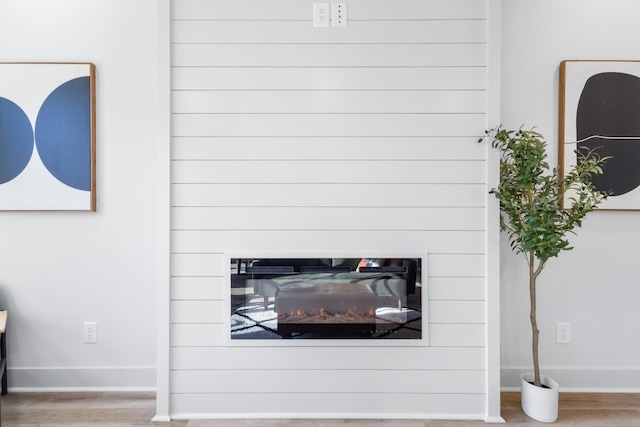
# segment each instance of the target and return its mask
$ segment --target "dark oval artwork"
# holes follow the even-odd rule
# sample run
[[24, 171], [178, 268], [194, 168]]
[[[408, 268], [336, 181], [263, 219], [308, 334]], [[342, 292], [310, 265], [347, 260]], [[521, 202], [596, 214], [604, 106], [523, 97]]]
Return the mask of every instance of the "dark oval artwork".
[[640, 133], [640, 77], [618, 72], [604, 72], [592, 76], [586, 81], [579, 100], [576, 114], [576, 127], [578, 146], [594, 149], [602, 156], [612, 156], [603, 167], [603, 174], [592, 177], [592, 181], [597, 190], [608, 191], [613, 196], [625, 194], [640, 186], [640, 162]]

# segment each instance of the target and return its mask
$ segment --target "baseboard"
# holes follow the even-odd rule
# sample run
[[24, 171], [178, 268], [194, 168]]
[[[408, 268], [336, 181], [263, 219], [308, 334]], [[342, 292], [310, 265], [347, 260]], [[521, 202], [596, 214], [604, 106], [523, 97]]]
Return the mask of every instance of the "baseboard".
[[[560, 390], [564, 392], [607, 392], [636, 393], [640, 392], [640, 369], [632, 368], [597, 368], [580, 367], [576, 368], [545, 368], [540, 370], [542, 374], [552, 378], [560, 384]], [[531, 372], [532, 368], [521, 367], [517, 368], [501, 368], [501, 391], [520, 391], [520, 375], [524, 372]]]
[[62, 368], [26, 368], [8, 368], [8, 375], [9, 390], [16, 392], [55, 391], [156, 391], [156, 367], [120, 367], [114, 368], [110, 367]]
[[411, 420], [422, 421], [426, 420], [449, 421], [484, 421], [484, 414], [479, 414], [473, 415], [467, 414], [463, 415], [457, 414], [425, 414], [413, 413], [409, 414], [391, 413], [377, 413], [372, 415], [371, 413], [331, 413], [222, 413], [218, 414], [204, 413], [186, 413], [172, 414], [170, 420], [282, 420], [294, 420], [298, 419], [311, 420], [323, 420], [327, 419], [336, 420]]

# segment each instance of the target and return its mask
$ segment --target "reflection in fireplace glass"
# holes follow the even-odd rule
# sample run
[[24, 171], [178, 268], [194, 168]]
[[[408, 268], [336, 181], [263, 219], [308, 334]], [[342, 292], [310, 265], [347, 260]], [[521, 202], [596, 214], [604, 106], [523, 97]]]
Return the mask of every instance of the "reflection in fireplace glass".
[[231, 339], [422, 339], [421, 274], [421, 258], [231, 258]]

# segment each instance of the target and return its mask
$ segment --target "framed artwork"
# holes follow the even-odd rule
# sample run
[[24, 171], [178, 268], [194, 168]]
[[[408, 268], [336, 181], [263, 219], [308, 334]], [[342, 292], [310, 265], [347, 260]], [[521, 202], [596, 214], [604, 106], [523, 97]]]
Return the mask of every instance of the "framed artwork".
[[[591, 178], [596, 189], [609, 192], [610, 196], [601, 204], [599, 209], [610, 210], [640, 210], [640, 61], [584, 61], [566, 60], [560, 64], [559, 143], [559, 163], [562, 174], [577, 162], [575, 151], [583, 147], [597, 150], [598, 154], [604, 157], [610, 157], [603, 166], [603, 174]], [[563, 200], [565, 207], [568, 200]]]
[[95, 66], [90, 63], [0, 63], [0, 210], [7, 211], [53, 210], [78, 211], [96, 211], [95, 156]]

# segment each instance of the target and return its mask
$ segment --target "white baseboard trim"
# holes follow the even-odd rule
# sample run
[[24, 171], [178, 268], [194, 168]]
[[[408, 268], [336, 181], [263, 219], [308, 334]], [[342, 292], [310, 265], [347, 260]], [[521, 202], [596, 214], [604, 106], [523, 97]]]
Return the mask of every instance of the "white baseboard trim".
[[97, 391], [101, 392], [110, 391], [156, 391], [156, 367], [105, 367], [55, 368], [27, 367], [13, 368], [9, 367], [8, 372], [8, 380], [9, 390], [15, 392], [52, 392]]
[[[540, 370], [542, 374], [552, 378], [559, 383], [561, 392], [636, 393], [640, 392], [640, 368], [600, 368], [578, 367], [576, 368], [544, 368]], [[516, 368], [501, 368], [501, 391], [520, 391], [520, 374], [532, 371], [531, 367], [520, 367]]]
[[361, 413], [257, 413], [229, 413], [215, 414], [207, 413], [203, 414], [199, 413], [180, 413], [171, 415], [171, 420], [229, 420], [248, 419], [252, 420], [259, 419], [275, 419], [279, 420], [284, 419], [288, 420], [305, 419], [321, 420], [326, 419], [355, 420], [445, 420], [484, 421], [485, 417], [483, 414], [469, 415], [471, 414], [409, 414], [391, 413], [387, 414], [383, 413], [379, 414]]

